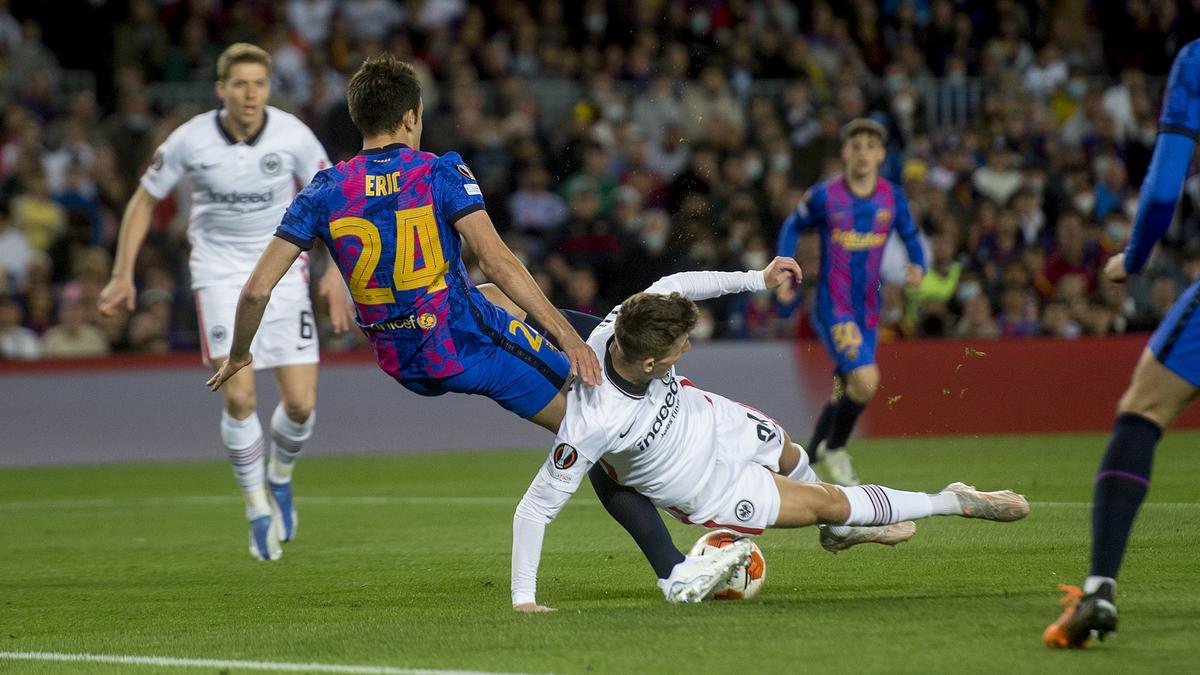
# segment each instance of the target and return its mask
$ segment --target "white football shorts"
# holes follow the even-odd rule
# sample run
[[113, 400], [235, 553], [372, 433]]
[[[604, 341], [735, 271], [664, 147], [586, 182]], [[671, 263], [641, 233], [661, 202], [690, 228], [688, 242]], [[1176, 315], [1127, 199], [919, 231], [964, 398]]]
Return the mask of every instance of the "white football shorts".
[[[274, 289], [259, 329], [251, 345], [254, 371], [289, 365], [317, 363], [319, 359], [317, 329], [308, 287], [299, 276], [293, 281], [290, 274]], [[232, 344], [234, 323], [241, 286], [223, 285], [196, 289], [194, 293], [201, 339], [203, 361], [206, 365], [228, 356]]]
[[706, 391], [715, 413], [715, 440], [718, 451], [717, 461], [709, 480], [701, 506], [694, 514], [686, 514], [676, 509], [667, 510], [683, 522], [714, 528], [727, 528], [749, 534], [759, 534], [777, 520], [780, 508], [780, 496], [773, 474], [778, 470], [784, 439], [783, 429], [775, 420], [758, 410]]

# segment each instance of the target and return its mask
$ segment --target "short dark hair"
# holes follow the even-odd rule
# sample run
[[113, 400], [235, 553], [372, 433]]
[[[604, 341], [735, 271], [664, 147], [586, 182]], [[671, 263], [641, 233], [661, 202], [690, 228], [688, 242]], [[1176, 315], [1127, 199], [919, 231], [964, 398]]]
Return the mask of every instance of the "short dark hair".
[[698, 308], [692, 300], [677, 292], [668, 295], [642, 292], [634, 295], [623, 302], [614, 327], [615, 338], [619, 348], [626, 358], [637, 361], [649, 358], [662, 358], [680, 337], [690, 332], [697, 322], [699, 315]]
[[867, 118], [856, 118], [845, 125], [842, 129], [840, 134], [842, 143], [849, 142], [854, 136], [865, 133], [876, 136], [880, 141], [883, 146], [887, 144], [888, 136], [886, 128], [880, 123], [874, 120]]
[[396, 131], [403, 123], [404, 115], [410, 110], [417, 112], [420, 104], [421, 96], [420, 84], [411, 64], [399, 60], [389, 53], [382, 53], [366, 60], [353, 75], [347, 86], [347, 100], [350, 117], [364, 138]]

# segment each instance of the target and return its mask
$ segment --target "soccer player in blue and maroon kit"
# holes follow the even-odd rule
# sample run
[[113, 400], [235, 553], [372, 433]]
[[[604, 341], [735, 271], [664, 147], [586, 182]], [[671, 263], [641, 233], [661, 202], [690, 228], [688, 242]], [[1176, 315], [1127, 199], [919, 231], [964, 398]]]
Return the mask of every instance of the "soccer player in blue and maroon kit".
[[886, 130], [876, 121], [859, 118], [848, 123], [842, 130], [844, 174], [815, 186], [807, 192], [794, 213], [785, 221], [779, 238], [777, 256], [794, 256], [801, 230], [817, 226], [822, 244], [817, 303], [814, 309], [814, 327], [835, 364], [835, 383], [830, 402], [824, 407], [807, 448], [813, 462], [825, 461], [832, 481], [843, 485], [858, 485], [845, 445], [859, 415], [876, 393], [881, 375], [875, 361], [876, 332], [881, 306], [880, 269], [885, 245], [893, 228], [902, 236], [909, 258], [906, 281], [914, 286], [920, 283], [924, 272], [924, 256], [908, 203], [900, 187], [879, 175], [879, 167], [885, 158]]
[[[1064, 585], [1066, 611], [1043, 632], [1043, 642], [1050, 648], [1083, 648], [1092, 636], [1102, 639], [1117, 629], [1116, 579], [1136, 514], [1149, 489], [1154, 452], [1165, 426], [1175, 419], [1200, 391], [1200, 281], [1192, 282], [1153, 334], [1137, 365], [1131, 383], [1118, 403], [1118, 415], [1094, 482], [1091, 566], [1082, 588]], [[1152, 159], [1141, 189], [1135, 221], [1126, 249], [1108, 260], [1103, 274], [1110, 280], [1119, 283], [1142, 268], [1155, 244], [1170, 225], [1200, 130], [1200, 40], [1186, 44], [1176, 56], [1168, 80]]]
[[[513, 412], [555, 432], [566, 408], [563, 393], [569, 374], [579, 374], [587, 384], [599, 383], [600, 368], [594, 353], [540, 291], [527, 271], [500, 239], [486, 211], [478, 183], [457, 152], [440, 156], [419, 151], [423, 105], [412, 67], [386, 55], [367, 60], [346, 87], [350, 115], [363, 136], [363, 150], [352, 159], [320, 172], [294, 200], [240, 295], [230, 358], [209, 384], [215, 389], [250, 360], [249, 347], [275, 284], [294, 259], [320, 239], [325, 243], [349, 288], [356, 307], [358, 324], [370, 339], [380, 368], [413, 392], [429, 396], [456, 392], [486, 395]], [[509, 298], [545, 327], [561, 347], [561, 352], [530, 327], [490, 301], [470, 280], [461, 259], [462, 239], [476, 252], [483, 270]]]

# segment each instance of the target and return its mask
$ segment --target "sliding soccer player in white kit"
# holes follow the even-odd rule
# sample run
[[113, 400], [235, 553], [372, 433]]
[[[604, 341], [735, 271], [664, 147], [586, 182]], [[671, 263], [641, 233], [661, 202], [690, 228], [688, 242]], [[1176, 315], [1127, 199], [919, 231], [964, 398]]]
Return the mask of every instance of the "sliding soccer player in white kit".
[[[821, 524], [827, 526], [822, 536], [847, 544], [875, 541], [894, 543], [910, 537], [913, 529], [888, 526], [934, 515], [955, 515], [1001, 521], [1017, 520], [1029, 513], [1026, 498], [1008, 491], [982, 492], [957, 482], [935, 494], [902, 491], [876, 485], [842, 487], [818, 482], [805, 453], [774, 420], [761, 412], [697, 388], [675, 372], [674, 364], [690, 347], [688, 335], [699, 314], [693, 301], [737, 292], [766, 290], [800, 278], [800, 268], [792, 258], [776, 258], [765, 270], [746, 272], [689, 272], [667, 276], [612, 311], [587, 339], [604, 365], [604, 383], [595, 387], [572, 386], [566, 412], [552, 451], [519, 504], [515, 514], [512, 568], [512, 603], [521, 611], [548, 611], [536, 602], [536, 578], [545, 526], [555, 517], [597, 461], [619, 483], [634, 489], [684, 523], [756, 534], [769, 527], [790, 528]], [[704, 597], [685, 588], [683, 601], [699, 601]]]

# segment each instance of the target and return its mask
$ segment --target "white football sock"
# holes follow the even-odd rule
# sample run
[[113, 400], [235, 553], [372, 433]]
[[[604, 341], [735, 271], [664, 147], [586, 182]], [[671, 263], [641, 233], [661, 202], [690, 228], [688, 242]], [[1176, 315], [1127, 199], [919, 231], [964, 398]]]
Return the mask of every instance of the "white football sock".
[[264, 458], [264, 442], [261, 425], [255, 413], [244, 420], [236, 420], [223, 408], [220, 427], [222, 440], [236, 479], [242, 492], [245, 501], [247, 518], [252, 520], [270, 513], [264, 486], [265, 463]]
[[793, 443], [801, 452], [801, 458], [796, 467], [786, 477], [790, 479], [806, 482], [820, 482], [820, 479], [811, 467], [808, 453], [801, 447], [797, 444]]
[[835, 486], [845, 494], [850, 504], [850, 516], [843, 525], [858, 526], [873, 526], [889, 524], [928, 517], [934, 513], [931, 495], [919, 492], [903, 491], [876, 485], [869, 484], [851, 487]]
[[287, 483], [291, 481], [294, 464], [301, 451], [303, 443], [311, 437], [315, 421], [315, 410], [310, 413], [306, 421], [302, 423], [296, 422], [287, 416], [282, 401], [275, 409], [271, 418], [271, 437], [270, 460], [268, 467], [268, 479], [274, 483]]
[[1103, 584], [1108, 583], [1113, 585], [1114, 595], [1115, 593], [1115, 579], [1107, 577], [1097, 576], [1088, 576], [1085, 580], [1083, 586], [1083, 590], [1085, 594], [1089, 594], [1097, 592]]

